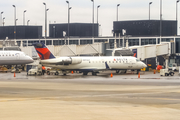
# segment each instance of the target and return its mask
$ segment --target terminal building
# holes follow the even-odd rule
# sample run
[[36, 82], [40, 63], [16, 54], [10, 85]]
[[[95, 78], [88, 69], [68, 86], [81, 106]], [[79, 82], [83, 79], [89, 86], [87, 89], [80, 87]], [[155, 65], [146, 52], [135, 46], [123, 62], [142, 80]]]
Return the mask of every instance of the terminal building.
[[[16, 41], [18, 46], [20, 46], [21, 50], [33, 57], [36, 57], [34, 49], [33, 51], [32, 43], [37, 42], [42, 42], [46, 44], [56, 56], [64, 56], [87, 55], [107, 55], [105, 56], [114, 55], [120, 55], [123, 53], [118, 51], [117, 50], [114, 54], [113, 51], [116, 48], [121, 48], [126, 47], [128, 42], [128, 47], [136, 46], [153, 45], [159, 44], [162, 42], [167, 42], [174, 43], [169, 45], [171, 45], [174, 52], [170, 55], [170, 63], [180, 63], [180, 36], [177, 35], [177, 21], [162, 21], [162, 35], [160, 38], [160, 21], [156, 20], [142, 20], [138, 21], [115, 21], [113, 30], [116, 36], [108, 37], [98, 37], [98, 24], [94, 24], [94, 37], [92, 29], [93, 28], [92, 24], [80, 23], [75, 23], [69, 24], [69, 35], [67, 34], [68, 28], [68, 24], [49, 24], [49, 35], [46, 39], [42, 37], [42, 26], [39, 26], [38, 31], [36, 27], [36, 33], [35, 38], [19, 38], [13, 39], [13, 36], [9, 38], [9, 35], [8, 38], [12, 41]], [[154, 58], [146, 58], [144, 60], [147, 64], [151, 63], [156, 64]], [[126, 29], [126, 33], [124, 36], [122, 33], [122, 29]], [[0, 39], [5, 41], [5, 37], [2, 37], [2, 34], [0, 34]], [[63, 31], [66, 31], [66, 37], [63, 36]], [[20, 30], [20, 33], [24, 32]], [[157, 58], [160, 60], [162, 58]], [[131, 53], [126, 53], [129, 54]]]
[[10, 39], [37, 39], [42, 38], [42, 26], [0, 26], [0, 39], [3, 40], [7, 38]]
[[[162, 24], [162, 25], [161, 30], [162, 30], [161, 35], [162, 36], [176, 36], [177, 34], [177, 21], [169, 20], [162, 20], [162, 23], [161, 22], [160, 20], [137, 20], [133, 21], [114, 21], [113, 24], [113, 30], [116, 31], [124, 29], [126, 30], [126, 35], [130, 35], [136, 37], [142, 37], [151, 36], [152, 37], [156, 36], [160, 36], [160, 24]], [[117, 36], [119, 35], [118, 33]]]
[[[66, 36], [70, 37], [93, 37], [91, 36], [96, 37], [98, 37], [98, 24], [94, 24], [94, 25], [90, 23], [68, 23], [70, 24], [64, 23], [66, 24], [49, 24], [49, 37], [52, 38], [64, 38], [65, 36], [64, 34], [63, 36], [63, 32], [66, 32]], [[68, 29], [69, 27], [69, 31], [68, 33]], [[93, 29], [94, 27], [94, 31]]]

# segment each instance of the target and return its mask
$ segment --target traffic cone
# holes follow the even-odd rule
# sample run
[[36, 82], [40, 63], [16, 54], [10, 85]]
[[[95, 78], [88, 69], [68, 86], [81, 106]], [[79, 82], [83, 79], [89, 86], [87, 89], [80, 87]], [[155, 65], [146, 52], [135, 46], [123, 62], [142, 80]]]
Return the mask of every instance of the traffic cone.
[[71, 71], [72, 74], [75, 72]]
[[138, 74], [138, 78], [140, 78], [140, 71]]
[[113, 77], [113, 74], [111, 72], [111, 77]]
[[156, 74], [156, 70], [154, 68], [154, 74]]
[[15, 71], [14, 73], [14, 77], [16, 77]]

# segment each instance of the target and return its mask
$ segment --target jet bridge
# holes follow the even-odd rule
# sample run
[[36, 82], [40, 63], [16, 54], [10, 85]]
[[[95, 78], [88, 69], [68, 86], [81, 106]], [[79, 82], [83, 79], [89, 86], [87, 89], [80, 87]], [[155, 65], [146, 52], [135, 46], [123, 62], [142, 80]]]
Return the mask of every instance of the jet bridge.
[[156, 64], [158, 64], [157, 58], [158, 56], [162, 56], [165, 60], [166, 64], [165, 65], [167, 69], [168, 67], [168, 63], [169, 57], [171, 54], [175, 54], [175, 47], [174, 42], [163, 42], [160, 44], [153, 45], [137, 46], [129, 47], [130, 51], [131, 49], [132, 51], [137, 58], [143, 61], [144, 60], [150, 58], [156, 58]]
[[144, 60], [148, 58], [151, 58], [159, 56], [170, 56], [171, 54], [175, 54], [175, 48], [172, 44], [171, 46], [171, 42], [164, 42], [164, 43], [153, 45], [137, 46], [133, 46], [128, 48], [135, 54], [136, 54], [136, 57], [141, 60]]
[[114, 56], [117, 50], [118, 51], [122, 51], [126, 49], [126, 50], [128, 49], [133, 52], [134, 56], [141, 60], [141, 61], [145, 61], [143, 60], [151, 58], [156, 58], [156, 64], [158, 63], [157, 58], [159, 56], [163, 56], [163, 57], [166, 61], [166, 67], [168, 67], [168, 59], [171, 54], [175, 54], [175, 47], [174, 42], [163, 42], [160, 44], [140, 46], [132, 46], [130, 47], [126, 46], [126, 48], [122, 48], [114, 49], [112, 53]]

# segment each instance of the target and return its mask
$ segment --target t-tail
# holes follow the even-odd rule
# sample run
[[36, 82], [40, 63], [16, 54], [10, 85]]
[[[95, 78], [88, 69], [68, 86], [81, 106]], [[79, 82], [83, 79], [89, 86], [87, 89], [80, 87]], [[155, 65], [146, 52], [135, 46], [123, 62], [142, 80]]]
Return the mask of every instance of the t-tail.
[[35, 43], [33, 44], [41, 60], [51, 59], [55, 58], [55, 57], [46, 46], [42, 43]]

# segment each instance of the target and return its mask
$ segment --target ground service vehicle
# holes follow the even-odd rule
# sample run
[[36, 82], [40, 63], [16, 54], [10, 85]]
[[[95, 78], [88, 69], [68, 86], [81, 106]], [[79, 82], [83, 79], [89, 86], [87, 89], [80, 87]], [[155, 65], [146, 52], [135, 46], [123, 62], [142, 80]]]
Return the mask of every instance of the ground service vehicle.
[[27, 75], [42, 75], [42, 66], [40, 65], [32, 65], [32, 67], [27, 73]]
[[173, 76], [174, 75], [174, 71], [166, 69], [161, 69], [160, 72], [160, 76], [169, 76], [169, 75]]

